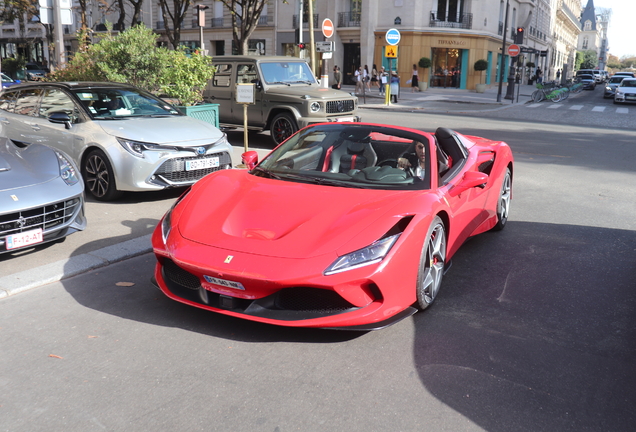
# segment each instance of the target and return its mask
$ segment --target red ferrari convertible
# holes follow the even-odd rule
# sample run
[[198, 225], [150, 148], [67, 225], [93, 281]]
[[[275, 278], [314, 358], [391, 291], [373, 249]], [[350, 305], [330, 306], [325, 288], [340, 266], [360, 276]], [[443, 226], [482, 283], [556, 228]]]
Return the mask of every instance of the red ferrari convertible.
[[242, 156], [249, 170], [221, 170], [200, 180], [178, 199], [153, 232], [152, 243], [158, 261], [153, 280], [168, 297], [190, 305], [223, 314], [275, 325], [366, 330], [380, 329], [429, 306], [436, 299], [448, 261], [468, 237], [490, 230], [502, 230], [507, 221], [512, 193], [513, 156], [507, 144], [440, 128], [433, 134], [407, 128], [365, 123], [330, 123], [310, 126], [297, 132], [258, 163], [256, 152], [247, 152]]

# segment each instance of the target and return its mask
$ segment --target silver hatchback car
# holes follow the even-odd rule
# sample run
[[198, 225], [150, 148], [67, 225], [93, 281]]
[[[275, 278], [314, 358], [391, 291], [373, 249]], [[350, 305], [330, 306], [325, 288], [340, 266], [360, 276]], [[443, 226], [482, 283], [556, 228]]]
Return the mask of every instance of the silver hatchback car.
[[161, 190], [165, 188], [190, 185], [211, 172], [231, 167], [231, 146], [222, 132], [211, 124], [186, 116], [166, 102], [137, 88], [125, 84], [80, 82], [76, 83], [39, 83], [21, 84], [4, 90], [0, 95], [0, 134], [23, 146], [33, 143], [47, 144], [70, 155], [79, 166], [88, 191], [99, 200], [113, 200], [123, 191]]

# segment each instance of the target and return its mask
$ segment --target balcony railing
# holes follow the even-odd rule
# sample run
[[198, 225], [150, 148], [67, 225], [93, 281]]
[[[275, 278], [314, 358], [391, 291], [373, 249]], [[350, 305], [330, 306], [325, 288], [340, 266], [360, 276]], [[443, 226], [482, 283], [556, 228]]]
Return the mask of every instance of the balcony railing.
[[342, 12], [338, 13], [338, 27], [360, 27], [360, 12], [354, 12], [348, 11], [350, 12]]
[[472, 13], [456, 14], [444, 16], [444, 14], [440, 14], [436, 11], [431, 11], [430, 18], [430, 27], [444, 27], [451, 28], [472, 29]]
[[[320, 26], [319, 19], [319, 14], [313, 14], [313, 17], [314, 27], [317, 28]], [[308, 26], [309, 14], [303, 14], [303, 27], [304, 27]], [[293, 28], [299, 28], [298, 22], [298, 15], [294, 15], [293, 18]]]
[[273, 25], [273, 17], [270, 21], [270, 16], [268, 15], [262, 15], [259, 17], [258, 24], [258, 25], [262, 26]]
[[223, 17], [218, 17], [220, 18], [212, 18], [211, 23], [211, 27], [218, 28], [222, 28], [223, 26]]

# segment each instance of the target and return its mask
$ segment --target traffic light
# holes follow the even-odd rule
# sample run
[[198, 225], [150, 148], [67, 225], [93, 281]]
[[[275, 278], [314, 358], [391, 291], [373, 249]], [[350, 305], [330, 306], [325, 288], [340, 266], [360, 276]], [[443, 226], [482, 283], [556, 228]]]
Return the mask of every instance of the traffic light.
[[523, 44], [524, 36], [524, 30], [526, 30], [522, 27], [518, 27], [516, 30], [515, 39], [515, 44]]
[[298, 43], [297, 45], [300, 50], [305, 49], [307, 48], [307, 44], [305, 43]]

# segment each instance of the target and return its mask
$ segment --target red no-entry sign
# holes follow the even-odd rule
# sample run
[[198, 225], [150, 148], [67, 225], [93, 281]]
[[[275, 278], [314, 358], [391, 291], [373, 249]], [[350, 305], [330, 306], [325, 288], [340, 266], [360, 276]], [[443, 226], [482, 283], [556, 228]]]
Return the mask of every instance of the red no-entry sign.
[[329, 38], [333, 35], [334, 31], [334, 26], [332, 21], [328, 18], [327, 18], [323, 20], [322, 27], [322, 32], [325, 38]]
[[514, 57], [518, 56], [520, 53], [520, 48], [519, 46], [515, 44], [511, 44], [508, 48], [507, 52], [509, 56]]

